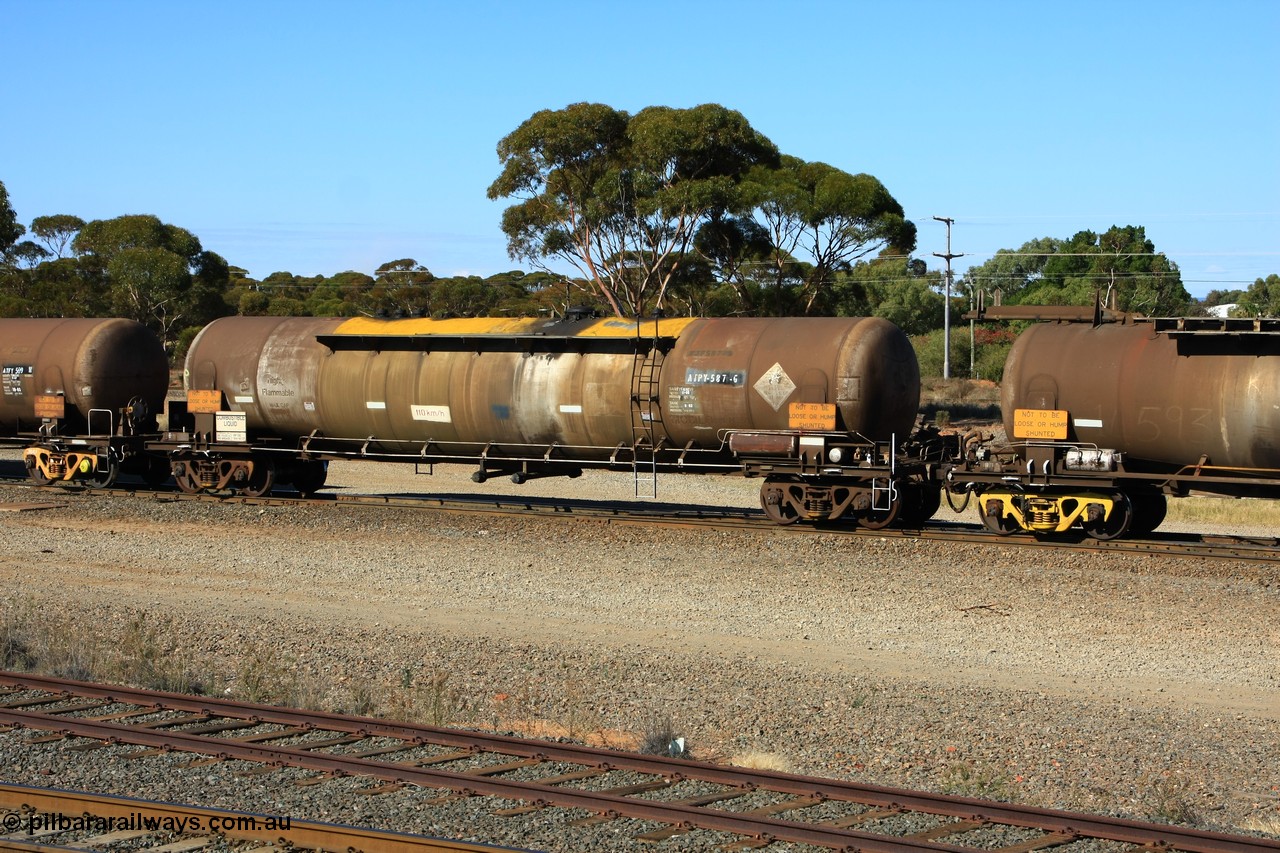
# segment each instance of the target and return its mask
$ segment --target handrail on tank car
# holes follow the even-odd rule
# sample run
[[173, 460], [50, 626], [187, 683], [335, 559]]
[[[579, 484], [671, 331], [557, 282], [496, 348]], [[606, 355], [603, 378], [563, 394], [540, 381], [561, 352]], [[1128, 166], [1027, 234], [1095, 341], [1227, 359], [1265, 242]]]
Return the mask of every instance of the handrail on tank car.
[[1169, 476], [1172, 480], [1182, 476], [1200, 477], [1201, 471], [1213, 471], [1231, 474], [1237, 473], [1255, 475], [1268, 475], [1273, 478], [1280, 477], [1280, 469], [1272, 468], [1262, 468], [1240, 467], [1220, 466], [1201, 464], [1197, 463], [1193, 465], [1185, 465]]
[[[564, 452], [583, 451], [595, 454], [610, 449], [602, 446], [559, 444], [547, 445], [487, 443], [480, 452], [463, 452], [457, 448], [474, 447], [474, 443], [456, 441], [379, 439], [375, 435], [364, 438], [349, 438], [309, 435], [308, 452], [312, 456], [342, 458], [379, 458], [389, 460], [422, 461], [431, 458], [444, 462], [469, 463], [481, 460], [500, 462], [537, 462], [553, 461], [547, 457], [548, 449]], [[700, 468], [734, 470], [741, 466], [735, 462], [720, 463], [688, 461], [685, 454], [704, 453], [708, 456], [717, 455], [723, 448], [696, 448], [684, 447], [675, 461], [662, 463], [664, 467], [696, 466]], [[630, 460], [621, 461], [617, 459], [619, 451], [634, 449], [624, 443], [616, 447], [606, 461], [596, 462], [567, 458], [563, 462], [601, 468], [631, 465]], [[292, 455], [298, 451], [289, 447], [254, 445], [250, 451]], [[377, 450], [372, 447], [399, 445], [416, 448], [407, 451]], [[660, 444], [655, 450], [676, 451], [671, 445]], [[343, 449], [343, 445], [358, 445], [358, 449]], [[437, 448], [435, 452], [426, 452], [433, 447]]]
[[[110, 436], [114, 434], [114, 414], [110, 409], [92, 408], [88, 411], [87, 425], [88, 437], [106, 436]], [[93, 427], [95, 413], [101, 415], [105, 415], [107, 419], [107, 431], [100, 433], [95, 433]]]

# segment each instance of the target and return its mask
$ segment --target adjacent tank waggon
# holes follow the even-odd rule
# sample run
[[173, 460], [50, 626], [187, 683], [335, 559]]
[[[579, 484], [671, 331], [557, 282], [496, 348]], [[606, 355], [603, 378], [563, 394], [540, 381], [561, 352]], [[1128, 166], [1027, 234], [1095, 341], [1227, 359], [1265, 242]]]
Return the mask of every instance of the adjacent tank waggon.
[[761, 502], [774, 519], [861, 517], [869, 523], [887, 522], [898, 485], [890, 477], [893, 436], [908, 439], [919, 402], [919, 374], [911, 344], [896, 326], [875, 318], [576, 319], [337, 320], [306, 318], [227, 318], [210, 323], [191, 344], [185, 368], [191, 428], [169, 438], [179, 485], [188, 490], [232, 487], [253, 495], [285, 481], [307, 491], [322, 481], [322, 460], [342, 456], [476, 464], [475, 480], [501, 474], [516, 479], [579, 473], [583, 467], [628, 468], [641, 475], [662, 470], [740, 472], [765, 478]]
[[[1033, 325], [1018, 337], [1006, 362], [1000, 398], [1008, 447], [974, 446], [963, 464], [950, 469], [951, 489], [979, 493], [984, 523], [998, 531], [1062, 532], [1077, 524], [1093, 537], [1104, 539], [1154, 530], [1164, 518], [1168, 497], [1196, 492], [1239, 497], [1280, 497], [1280, 321], [1203, 318], [1154, 319], [1106, 312], [1091, 322], [1082, 317]], [[986, 317], [1017, 313], [990, 308]]]
[[0, 362], [3, 366], [3, 391], [0, 395], [0, 416], [4, 437], [29, 444], [23, 455], [30, 476], [39, 483], [79, 479], [101, 486], [112, 482], [122, 468], [162, 479], [168, 472], [143, 450], [143, 437], [156, 431], [156, 416], [163, 406], [169, 375], [167, 356], [157, 336], [138, 322], [121, 319], [0, 319]]
[[194, 339], [185, 361], [185, 400], [170, 400], [163, 433], [155, 418], [167, 386], [167, 365], [159, 340], [139, 324], [123, 320], [0, 320], [2, 440], [24, 442], [27, 470], [36, 482], [81, 480], [107, 486], [124, 470], [157, 482], [171, 473], [182, 491], [263, 495], [284, 484], [306, 495], [324, 486], [329, 460], [343, 458], [474, 466], [473, 479], [577, 476], [585, 467], [631, 471], [638, 495], [656, 495], [657, 472], [730, 473], [761, 479], [760, 506], [775, 523], [849, 521], [868, 527], [921, 524], [938, 509], [941, 491], [977, 498], [982, 523], [994, 531], [1110, 538], [1153, 531], [1164, 518], [1168, 497], [1197, 493], [1280, 499], [1280, 320], [1152, 319], [1096, 309], [1010, 306], [986, 310], [982, 318], [1035, 320], [1012, 346], [1002, 385], [1003, 439], [977, 430], [944, 432], [916, 423], [920, 384], [914, 351], [898, 327], [876, 318], [457, 319], [426, 320], [236, 317], [213, 321]]

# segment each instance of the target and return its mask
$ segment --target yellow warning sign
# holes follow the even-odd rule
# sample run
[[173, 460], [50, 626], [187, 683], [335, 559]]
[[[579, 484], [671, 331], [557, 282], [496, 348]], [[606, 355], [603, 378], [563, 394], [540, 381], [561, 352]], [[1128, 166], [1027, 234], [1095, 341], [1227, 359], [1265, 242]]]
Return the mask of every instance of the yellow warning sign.
[[829, 431], [835, 429], [836, 413], [836, 404], [816, 403], [789, 403], [789, 428], [801, 430]]
[[222, 393], [218, 390], [187, 390], [187, 403], [188, 411], [192, 413], [215, 413], [222, 409]]
[[1068, 433], [1068, 412], [1063, 410], [1014, 409], [1014, 438], [1035, 439], [1066, 440]]

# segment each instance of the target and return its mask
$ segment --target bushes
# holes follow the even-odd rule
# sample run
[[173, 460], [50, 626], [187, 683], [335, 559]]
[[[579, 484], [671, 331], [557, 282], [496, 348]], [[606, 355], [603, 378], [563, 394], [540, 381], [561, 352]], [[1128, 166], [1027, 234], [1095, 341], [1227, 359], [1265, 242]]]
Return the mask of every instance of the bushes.
[[[950, 377], [955, 378], [970, 378], [999, 382], [1002, 377], [1003, 367], [1014, 337], [1013, 333], [978, 329], [975, 336], [977, 342], [974, 354], [972, 374], [970, 368], [971, 343], [968, 329], [958, 326], [952, 328], [950, 345]], [[922, 378], [942, 377], [943, 373], [943, 354], [944, 334], [941, 329], [927, 334], [913, 337], [912, 342], [919, 364]]]

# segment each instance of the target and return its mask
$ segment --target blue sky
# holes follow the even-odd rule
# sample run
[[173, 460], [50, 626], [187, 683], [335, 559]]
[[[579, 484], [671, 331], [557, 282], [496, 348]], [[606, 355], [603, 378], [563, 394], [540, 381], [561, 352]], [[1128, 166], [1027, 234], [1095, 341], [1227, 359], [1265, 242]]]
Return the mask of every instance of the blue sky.
[[785, 153], [878, 177], [919, 227], [918, 255], [937, 268], [946, 230], [933, 216], [952, 217], [957, 270], [1035, 238], [1136, 224], [1178, 264], [1190, 292], [1241, 286], [1280, 268], [1280, 2], [1261, 0], [1089, 2], [607, 2], [269, 2], [91, 2], [0, 0], [0, 71], [7, 84], [0, 173], [20, 222], [59, 212], [91, 219], [146, 212], [196, 233], [205, 246], [259, 278], [279, 269], [305, 275], [374, 270], [382, 262], [411, 256], [438, 275], [491, 274], [513, 268], [499, 225], [503, 203], [487, 200], [486, 189], [499, 172], [495, 144], [535, 111], [589, 100], [633, 112], [657, 103], [681, 108], [714, 101], [739, 111]]

